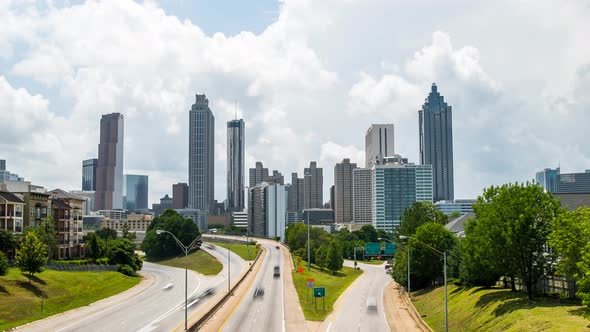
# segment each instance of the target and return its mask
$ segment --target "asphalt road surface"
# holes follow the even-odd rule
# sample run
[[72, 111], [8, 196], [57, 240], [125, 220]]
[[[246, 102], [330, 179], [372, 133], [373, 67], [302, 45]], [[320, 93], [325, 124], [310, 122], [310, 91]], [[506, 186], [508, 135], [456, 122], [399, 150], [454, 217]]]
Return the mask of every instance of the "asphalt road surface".
[[[383, 297], [383, 291], [387, 284], [393, 281], [391, 277], [386, 274], [384, 265], [372, 265], [359, 263], [359, 266], [364, 272], [355, 283], [342, 300], [341, 304], [332, 315], [328, 316], [328, 321], [321, 325], [327, 326], [326, 331], [362, 331], [383, 332], [390, 331], [384, 312]], [[352, 266], [353, 262], [345, 261], [345, 265]]]
[[[278, 243], [270, 241], [256, 239], [258, 242], [265, 246], [267, 253], [262, 266], [255, 279], [252, 285], [236, 309], [223, 327], [223, 331], [231, 332], [236, 331], [260, 332], [264, 331], [275, 332], [284, 331], [285, 322], [283, 294], [283, 275], [291, 271], [284, 271], [283, 257], [281, 249], [276, 249]], [[280, 270], [280, 276], [274, 276], [274, 271], [276, 265]]]
[[[106, 300], [98, 305], [85, 307], [33, 323], [18, 329], [24, 331], [54, 331], [58, 332], [73, 331], [107, 331], [111, 332], [126, 331], [169, 331], [184, 324], [184, 313], [185, 273], [184, 269], [168, 267], [144, 261], [143, 270], [154, 278], [154, 282], [146, 289], [127, 298], [120, 298], [112, 301]], [[188, 270], [188, 294], [189, 300], [188, 313], [189, 317], [194, 312], [204, 303], [212, 298], [212, 296], [201, 296], [206, 289], [213, 288], [217, 292], [227, 291], [227, 250], [213, 245], [209, 250], [204, 244], [204, 249], [216, 257], [223, 265], [223, 269], [217, 276], [207, 277]], [[247, 268], [247, 263], [232, 252], [230, 256], [231, 270], [231, 281], [235, 282], [243, 270]]]

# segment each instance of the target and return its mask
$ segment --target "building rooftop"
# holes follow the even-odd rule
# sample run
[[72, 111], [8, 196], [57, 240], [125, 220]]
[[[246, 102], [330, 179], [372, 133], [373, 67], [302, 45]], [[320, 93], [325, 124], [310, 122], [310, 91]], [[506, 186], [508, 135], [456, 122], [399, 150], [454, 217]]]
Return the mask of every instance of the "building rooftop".
[[1, 197], [7, 201], [13, 203], [20, 203], [24, 204], [25, 202], [17, 196], [9, 192], [4, 191], [0, 191], [0, 197]]

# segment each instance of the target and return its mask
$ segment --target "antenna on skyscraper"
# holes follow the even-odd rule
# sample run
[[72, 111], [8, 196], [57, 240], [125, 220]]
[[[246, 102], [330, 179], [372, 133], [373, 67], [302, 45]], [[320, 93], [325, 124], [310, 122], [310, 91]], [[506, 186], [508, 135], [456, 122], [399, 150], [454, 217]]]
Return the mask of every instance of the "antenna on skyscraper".
[[235, 120], [237, 120], [237, 100], [235, 100]]

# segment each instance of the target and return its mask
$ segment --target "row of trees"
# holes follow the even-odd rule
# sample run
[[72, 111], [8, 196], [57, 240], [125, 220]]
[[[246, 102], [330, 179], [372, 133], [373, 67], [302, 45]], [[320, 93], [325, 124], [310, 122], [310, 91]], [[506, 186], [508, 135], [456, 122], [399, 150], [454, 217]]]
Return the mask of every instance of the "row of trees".
[[122, 238], [117, 238], [117, 232], [112, 229], [104, 228], [88, 234], [86, 237], [86, 256], [97, 262], [107, 262], [110, 264], [119, 266], [119, 271], [128, 275], [135, 275], [142, 267], [142, 261], [135, 252], [135, 245], [133, 241], [135, 233], [123, 232]]
[[[542, 277], [559, 275], [577, 279], [579, 289], [577, 295], [590, 305], [590, 209], [586, 208], [570, 212], [563, 210], [558, 201], [540, 187], [531, 183], [521, 184], [517, 183], [487, 188], [474, 205], [475, 216], [465, 224], [465, 238], [457, 238], [444, 227], [445, 217], [429, 203], [417, 203], [405, 212], [396, 236], [406, 235], [416, 239], [411, 239], [405, 244], [411, 253], [412, 283], [417, 287], [424, 287], [441, 280], [442, 272], [442, 259], [418, 242], [426, 244], [442, 252], [446, 250], [448, 258], [448, 276], [460, 279], [465, 285], [492, 286], [502, 278], [514, 291], [518, 281], [532, 298], [541, 291], [537, 286]], [[399, 249], [395, 256], [394, 277], [401, 283], [407, 282], [407, 252]]]

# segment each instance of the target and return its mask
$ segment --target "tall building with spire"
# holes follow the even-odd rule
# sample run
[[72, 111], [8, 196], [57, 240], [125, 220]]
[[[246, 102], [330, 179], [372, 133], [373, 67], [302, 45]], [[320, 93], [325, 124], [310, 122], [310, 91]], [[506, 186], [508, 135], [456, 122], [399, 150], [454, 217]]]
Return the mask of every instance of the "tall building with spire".
[[420, 165], [432, 165], [433, 181], [433, 198], [434, 202], [443, 200], [450, 201], [454, 200], [454, 185], [453, 152], [452, 115], [452, 108], [444, 101], [444, 97], [437, 91], [437, 86], [433, 83], [429, 94], [419, 113], [419, 135]]
[[210, 108], [205, 94], [200, 95], [196, 93], [196, 99], [189, 112], [189, 200], [188, 204], [190, 209], [197, 209], [201, 211], [214, 211], [214, 123], [214, 117]]
[[96, 174], [95, 210], [102, 210], [123, 209], [123, 164], [124, 124], [124, 118], [122, 114], [118, 113], [107, 114], [102, 116], [100, 124], [100, 139], [98, 147], [98, 162]]
[[245, 127], [243, 119], [236, 119], [227, 122], [227, 208], [232, 211], [242, 211], [245, 206], [244, 190], [245, 166]]

